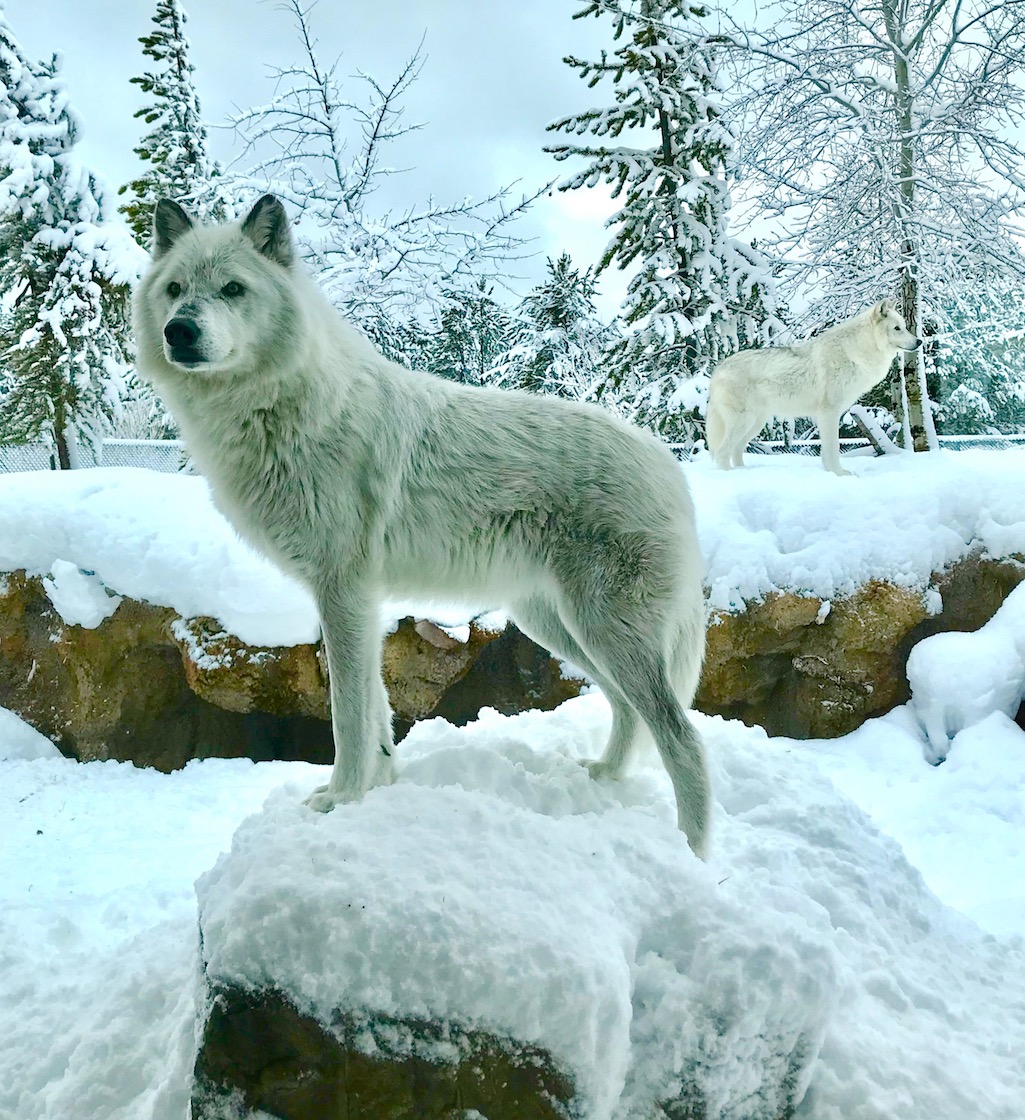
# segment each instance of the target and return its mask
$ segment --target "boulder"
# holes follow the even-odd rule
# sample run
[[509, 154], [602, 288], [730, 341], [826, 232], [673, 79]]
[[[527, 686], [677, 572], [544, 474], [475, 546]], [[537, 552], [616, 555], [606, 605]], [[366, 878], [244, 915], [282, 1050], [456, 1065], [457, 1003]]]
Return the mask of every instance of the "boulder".
[[323, 1120], [328, 1117], [371, 1117], [382, 1120], [416, 1117], [420, 1120], [452, 1120], [472, 1110], [492, 1120], [566, 1120], [573, 1095], [572, 1083], [554, 1067], [547, 1052], [479, 1031], [465, 1031], [449, 1024], [337, 1013], [328, 1027], [299, 1012], [280, 991], [252, 992], [230, 986], [212, 992], [195, 1070], [191, 1113], [193, 1120], [221, 1120], [229, 1106], [241, 1112], [258, 1110], [284, 1120]]
[[[43, 581], [19, 571], [0, 578], [0, 705], [16, 712], [71, 756], [82, 759], [124, 759], [170, 771], [192, 758], [215, 756], [330, 762], [332, 750], [325, 665], [317, 644], [259, 648], [245, 644], [212, 618], [181, 619], [173, 610], [125, 598], [93, 628], [65, 623], [52, 604]], [[714, 612], [710, 619], [706, 657], [696, 707], [765, 727], [770, 733], [804, 737], [837, 737], [909, 699], [904, 665], [915, 641], [943, 630], [975, 631], [989, 620], [1025, 572], [1017, 559], [995, 561], [976, 554], [935, 575], [929, 594], [877, 580], [832, 603], [790, 592], [769, 596], [738, 613]], [[440, 716], [459, 726], [475, 718], [483, 706], [508, 714], [532, 708], [549, 709], [578, 694], [583, 683], [510, 624], [498, 631], [472, 623], [465, 641], [425, 618], [405, 617], [384, 640], [383, 672], [395, 713], [397, 740], [418, 720]]]
[[[189, 759], [215, 756], [330, 762], [333, 756], [326, 669], [319, 645], [260, 647], [247, 645], [211, 618], [181, 619], [172, 609], [124, 598], [110, 615], [92, 627], [65, 623], [52, 604], [42, 580], [19, 571], [0, 578], [0, 705], [16, 712], [73, 758], [126, 760], [167, 771], [184, 766]], [[583, 681], [564, 675], [561, 665], [512, 626], [497, 631], [473, 624], [465, 642], [428, 620], [406, 617], [384, 641], [383, 672], [394, 709], [396, 737], [401, 738], [416, 720], [440, 715], [457, 725], [471, 721], [485, 704], [508, 715], [529, 708], [551, 709], [580, 691]]]

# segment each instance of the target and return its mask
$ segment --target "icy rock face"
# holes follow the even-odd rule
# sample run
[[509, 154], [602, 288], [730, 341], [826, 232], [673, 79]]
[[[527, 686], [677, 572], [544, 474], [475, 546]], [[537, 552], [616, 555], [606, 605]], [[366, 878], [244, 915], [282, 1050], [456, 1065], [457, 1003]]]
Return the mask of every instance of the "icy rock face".
[[416, 1117], [420, 1120], [447, 1120], [473, 1112], [498, 1120], [562, 1120], [571, 1115], [572, 1085], [554, 1069], [546, 1052], [479, 1032], [465, 1032], [451, 1026], [382, 1017], [336, 1016], [328, 1030], [311, 1017], [300, 1015], [288, 1000], [276, 992], [248, 993], [235, 988], [218, 991], [212, 998], [194, 1078], [192, 1120], [222, 1120], [226, 1111], [245, 1114], [256, 1109], [287, 1120], [319, 1120], [334, 1116]]
[[749, 602], [743, 612], [714, 611], [710, 620], [705, 661], [696, 704], [702, 711], [741, 719], [776, 734], [802, 738], [831, 738], [849, 733], [870, 718], [883, 714], [910, 698], [905, 664], [911, 644], [941, 631], [971, 631], [983, 626], [1022, 578], [1023, 569], [1017, 562], [993, 560], [974, 554], [935, 574], [927, 592], [876, 579], [841, 598], [824, 600], [792, 592], [768, 595], [763, 600]]
[[[393, 1103], [374, 1115], [406, 1115], [398, 1105], [418, 1076], [440, 1119], [458, 1104], [496, 1120], [573, 1116], [589, 1120], [647, 1120], [659, 1114], [727, 1120], [780, 1120], [803, 1098], [838, 993], [839, 961], [826, 915], [801, 888], [754, 871], [765, 852], [749, 851], [747, 871], [739, 877], [697, 861], [674, 825], [671, 794], [663, 774], [646, 768], [619, 783], [592, 782], [576, 757], [596, 753], [606, 728], [599, 696], [572, 702], [577, 714], [560, 729], [559, 712], [546, 715], [546, 751], [475, 724], [461, 744], [423, 724], [410, 736], [401, 781], [323, 816], [303, 808], [297, 790], [282, 790], [236, 831], [231, 850], [197, 883], [207, 1012], [194, 1113], [211, 1120], [226, 1099], [291, 1120], [306, 1120], [310, 1100], [341, 1109], [379, 1096]], [[516, 1086], [515, 1102], [469, 1091], [482, 1080]], [[593, 710], [597, 718], [581, 743], [580, 717]]]

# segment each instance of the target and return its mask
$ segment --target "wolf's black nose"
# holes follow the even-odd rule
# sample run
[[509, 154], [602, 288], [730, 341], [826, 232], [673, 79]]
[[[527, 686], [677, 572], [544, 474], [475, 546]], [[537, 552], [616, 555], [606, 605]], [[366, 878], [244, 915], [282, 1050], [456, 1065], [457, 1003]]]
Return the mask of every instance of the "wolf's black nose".
[[200, 330], [195, 321], [187, 318], [177, 317], [172, 319], [165, 325], [164, 334], [167, 343], [173, 350], [188, 349], [194, 348], [200, 337]]

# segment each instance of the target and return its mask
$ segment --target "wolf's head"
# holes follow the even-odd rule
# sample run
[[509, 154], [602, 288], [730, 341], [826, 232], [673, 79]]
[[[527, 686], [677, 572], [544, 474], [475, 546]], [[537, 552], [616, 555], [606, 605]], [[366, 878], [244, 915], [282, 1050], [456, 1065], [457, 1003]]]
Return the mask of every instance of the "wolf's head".
[[279, 200], [269, 194], [258, 200], [242, 222], [208, 227], [195, 222], [179, 204], [165, 199], [158, 202], [154, 214], [152, 263], [133, 300], [133, 316], [141, 364], [156, 374], [161, 361], [174, 370], [203, 375], [257, 370], [271, 352], [283, 346], [294, 329], [295, 311], [290, 278], [295, 256], [287, 218]]
[[877, 332], [876, 336], [883, 344], [883, 349], [902, 350], [916, 350], [921, 344], [921, 340], [907, 329], [904, 319], [896, 309], [892, 301], [884, 299], [872, 307], [869, 313], [871, 321]]

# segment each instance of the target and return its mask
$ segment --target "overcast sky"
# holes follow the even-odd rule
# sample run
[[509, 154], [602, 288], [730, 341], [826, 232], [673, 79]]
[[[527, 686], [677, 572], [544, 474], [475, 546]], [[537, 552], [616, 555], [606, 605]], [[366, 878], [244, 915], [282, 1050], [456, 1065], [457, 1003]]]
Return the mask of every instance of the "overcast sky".
[[[514, 3], [490, 3], [485, 0], [323, 0], [311, 14], [321, 59], [328, 63], [341, 54], [340, 75], [366, 71], [383, 83], [391, 80], [424, 39], [425, 67], [405, 98], [406, 122], [424, 122], [425, 128], [393, 144], [388, 163], [413, 169], [392, 187], [413, 203], [433, 193], [439, 201], [484, 196], [516, 180], [525, 192], [571, 172], [571, 163], [558, 164], [541, 150], [548, 139], [544, 126], [554, 118], [607, 100], [608, 94], [590, 90], [561, 59], [570, 52], [590, 58], [611, 44], [611, 22], [570, 18], [584, 5], [578, 0], [518, 0]], [[147, 68], [138, 39], [152, 28], [153, 0], [1, 0], [15, 34], [31, 57], [47, 57], [57, 49], [64, 54], [63, 76], [85, 128], [80, 150], [87, 164], [116, 187], [134, 176], [140, 167], [132, 152], [146, 126], [131, 115], [143, 101], [129, 79]], [[216, 126], [235, 110], [266, 101], [272, 92], [271, 68], [297, 61], [300, 51], [291, 15], [273, 0], [184, 0], [195, 81], [206, 122]], [[545, 256], [570, 251], [578, 267], [596, 262], [609, 237], [602, 224], [611, 207], [601, 192], [575, 191], [544, 198], [519, 231], [535, 238], [536, 259], [517, 268], [529, 277], [524, 290], [542, 274]], [[623, 276], [606, 274], [601, 310], [610, 315], [622, 296]], [[210, 129], [212, 155], [227, 161], [233, 153], [231, 133]]]

